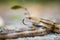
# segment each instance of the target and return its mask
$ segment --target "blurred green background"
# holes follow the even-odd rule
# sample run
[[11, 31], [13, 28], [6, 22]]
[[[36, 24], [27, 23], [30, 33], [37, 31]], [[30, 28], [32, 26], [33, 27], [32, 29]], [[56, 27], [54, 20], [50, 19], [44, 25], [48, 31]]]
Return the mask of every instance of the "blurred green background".
[[[8, 13], [6, 13], [8, 15], [12, 14], [12, 12], [11, 13], [9, 12], [11, 7], [15, 5], [20, 5], [24, 7], [26, 7], [31, 14], [31, 16], [36, 16], [39, 17], [43, 15], [40, 15], [40, 12], [41, 14], [46, 14], [49, 15], [49, 17], [47, 17], [53, 19], [52, 16], [54, 16], [55, 17], [55, 15], [54, 14], [57, 14], [58, 13], [59, 16], [60, 16], [60, 0], [0, 0], [0, 8], [1, 10], [0, 11], [2, 11], [0, 14], [2, 14], [2, 15], [5, 14], [5, 13], [7, 11]], [[13, 13], [15, 13], [16, 12], [16, 14], [18, 13], [22, 14], [22, 13], [20, 13], [20, 11], [19, 12], [14, 11]], [[17, 16], [15, 14], [13, 18], [17, 18]], [[47, 18], [45, 17], [46, 15], [44, 15], [44, 17], [43, 18]], [[4, 13], [2, 13], [3, 11]], [[49, 14], [51, 14], [50, 16]], [[2, 6], [2, 5], [4, 5]], [[53, 15], [51, 16], [51, 15]], [[20, 17], [20, 16], [18, 18]], [[8, 9], [9, 9], [9, 10]], [[5, 15], [4, 15], [5, 16]]]
[[60, 0], [0, 0], [0, 4], [10, 5], [13, 4], [23, 4], [21, 5], [26, 4], [32, 3], [30, 4], [36, 3], [44, 5], [49, 5], [51, 2], [53, 4], [54, 3], [58, 5], [60, 5]]

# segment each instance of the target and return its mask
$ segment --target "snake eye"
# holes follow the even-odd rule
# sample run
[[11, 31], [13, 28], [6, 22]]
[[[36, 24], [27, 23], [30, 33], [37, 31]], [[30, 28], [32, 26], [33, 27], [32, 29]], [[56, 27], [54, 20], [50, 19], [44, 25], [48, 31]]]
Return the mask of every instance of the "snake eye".
[[44, 28], [42, 29], [47, 28], [45, 26], [36, 24], [32, 24], [35, 26], [39, 28], [40, 27]]
[[30, 16], [29, 19], [31, 19]]

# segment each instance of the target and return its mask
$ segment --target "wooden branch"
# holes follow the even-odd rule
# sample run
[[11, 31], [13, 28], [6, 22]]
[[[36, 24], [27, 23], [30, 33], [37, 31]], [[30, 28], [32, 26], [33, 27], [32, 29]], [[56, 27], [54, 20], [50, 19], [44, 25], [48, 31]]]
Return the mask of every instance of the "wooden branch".
[[[1, 35], [0, 36], [1, 39], [6, 39], [17, 38], [22, 37], [20, 38], [25, 37], [31, 37], [38, 36], [42, 36], [47, 34], [47, 29], [45, 28], [43, 29], [31, 30], [27, 31], [19, 32], [9, 34]], [[50, 22], [52, 21], [41, 19], [32, 17], [29, 19], [35, 20], [39, 22], [45, 23], [42, 25], [47, 25], [48, 29], [52, 30], [49, 28], [54, 27], [51, 25], [55, 25], [53, 26], [57, 25], [53, 23], [55, 22]], [[60, 26], [59, 25], [59, 27], [60, 27]]]
[[3, 39], [9, 39], [14, 38], [25, 37], [29, 37], [38, 36], [42, 36], [47, 34], [46, 29], [41, 29], [43, 30], [38, 30], [28, 31], [20, 32], [8, 34], [4, 35], [0, 35], [0, 38]]
[[54, 29], [52, 31], [56, 33], [60, 34], [60, 24], [56, 23], [58, 24], [54, 24]]

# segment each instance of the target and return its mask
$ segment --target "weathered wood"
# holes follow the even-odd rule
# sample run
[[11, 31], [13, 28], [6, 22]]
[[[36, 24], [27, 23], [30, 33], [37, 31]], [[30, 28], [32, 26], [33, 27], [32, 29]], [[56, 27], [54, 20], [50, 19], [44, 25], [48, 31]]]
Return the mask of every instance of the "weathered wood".
[[53, 32], [58, 33], [60, 34], [60, 24], [54, 24], [54, 30], [52, 30]]
[[7, 40], [5, 39], [0, 39], [1, 40]]
[[3, 39], [9, 39], [22, 37], [29, 37], [38, 36], [42, 36], [47, 34], [46, 29], [41, 29], [43, 30], [39, 30], [27, 31], [15, 33], [8, 34], [4, 35], [0, 35], [0, 38]]
[[[39, 22], [45, 23], [43, 24], [44, 25], [46, 26], [46, 25], [48, 25], [46, 30], [46, 28], [43, 28], [43, 29], [37, 29], [37, 30], [29, 30], [30, 31], [16, 32], [17, 33], [5, 34], [5, 35], [0, 35], [0, 37], [1, 39], [12, 39], [12, 38], [19, 38], [19, 37], [33, 37], [33, 36], [43, 36], [43, 35], [46, 35], [48, 30], [49, 31], [49, 29], [52, 30], [50, 28], [52, 28], [53, 26], [56, 26], [56, 24], [54, 24], [54, 22], [51, 22], [47, 20], [44, 20], [44, 19], [39, 19], [38, 18], [36, 19], [36, 18], [32, 18], [33, 20], [37, 20]], [[60, 28], [60, 26], [57, 26], [58, 27]], [[51, 26], [51, 27], [50, 26]]]

